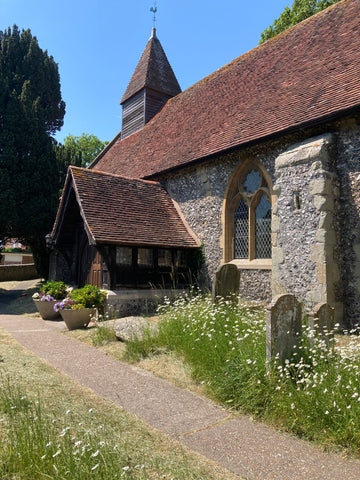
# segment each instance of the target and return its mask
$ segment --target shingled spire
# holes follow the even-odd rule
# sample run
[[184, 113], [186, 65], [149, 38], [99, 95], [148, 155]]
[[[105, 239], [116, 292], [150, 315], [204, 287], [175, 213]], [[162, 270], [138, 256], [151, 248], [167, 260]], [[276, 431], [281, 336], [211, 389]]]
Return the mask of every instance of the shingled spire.
[[123, 107], [122, 118], [122, 138], [125, 138], [139, 130], [160, 110], [167, 100], [181, 93], [181, 89], [164, 51], [156, 35], [156, 29], [152, 28], [152, 34], [138, 63], [131, 79], [120, 103]]

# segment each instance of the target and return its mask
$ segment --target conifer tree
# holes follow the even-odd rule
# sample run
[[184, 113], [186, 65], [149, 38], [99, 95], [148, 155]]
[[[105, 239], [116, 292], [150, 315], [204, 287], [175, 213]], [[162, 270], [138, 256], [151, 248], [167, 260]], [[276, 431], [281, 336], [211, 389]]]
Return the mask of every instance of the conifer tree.
[[40, 48], [37, 40], [28, 29], [20, 32], [16, 25], [0, 33], [0, 239], [15, 237], [32, 248], [39, 274], [46, 278], [48, 272], [45, 236], [52, 227], [58, 203], [59, 181], [58, 168], [54, 148], [52, 135], [62, 127], [66, 107], [61, 97], [58, 67], [53, 58]]

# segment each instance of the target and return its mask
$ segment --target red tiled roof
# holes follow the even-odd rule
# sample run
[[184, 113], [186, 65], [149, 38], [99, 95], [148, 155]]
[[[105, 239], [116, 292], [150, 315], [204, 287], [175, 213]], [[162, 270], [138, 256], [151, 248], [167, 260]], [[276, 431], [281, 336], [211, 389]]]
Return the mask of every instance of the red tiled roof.
[[162, 109], [142, 130], [121, 141], [117, 141], [104, 155], [100, 154], [93, 164], [97, 169], [132, 177], [145, 178], [182, 166], [227, 149], [263, 139], [267, 137], [327, 118], [360, 105], [360, 0], [344, 0], [310, 18], [240, 57], [171, 100]]
[[[97, 171], [75, 167], [70, 167], [65, 185], [64, 192], [69, 188], [72, 183], [80, 209], [80, 212], [93, 243], [104, 243], [130, 245], [141, 245], [169, 247], [196, 248], [201, 245], [179, 213], [177, 208], [165, 190], [159, 183], [155, 182], [126, 178]], [[59, 228], [58, 224], [61, 210], [66, 208], [63, 196], [53, 230], [52, 237]]]
[[148, 42], [133, 74], [121, 101], [121, 104], [146, 87], [168, 95], [172, 97], [180, 93], [181, 89], [160, 42], [156, 36], [156, 30], [153, 29], [152, 35]]

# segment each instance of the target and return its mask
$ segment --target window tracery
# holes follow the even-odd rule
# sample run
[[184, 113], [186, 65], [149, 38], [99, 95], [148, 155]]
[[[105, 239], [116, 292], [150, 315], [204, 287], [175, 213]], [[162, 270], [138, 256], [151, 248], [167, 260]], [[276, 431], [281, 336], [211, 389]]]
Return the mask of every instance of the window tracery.
[[256, 259], [271, 259], [271, 195], [267, 175], [257, 162], [248, 162], [248, 165], [243, 166], [240, 170], [239, 174], [233, 180], [228, 193], [227, 204], [227, 251], [225, 255], [226, 261], [234, 259], [246, 259], [250, 261]]

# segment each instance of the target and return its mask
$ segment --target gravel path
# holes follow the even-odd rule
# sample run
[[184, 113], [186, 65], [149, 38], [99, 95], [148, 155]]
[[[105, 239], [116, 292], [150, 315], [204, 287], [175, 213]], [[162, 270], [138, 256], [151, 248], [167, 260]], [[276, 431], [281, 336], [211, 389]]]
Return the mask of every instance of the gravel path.
[[232, 415], [211, 401], [193, 393], [179, 388], [164, 380], [157, 378], [150, 373], [112, 358], [97, 349], [61, 334], [66, 328], [63, 322], [44, 321], [38, 318], [0, 314], [0, 326], [6, 330], [21, 344], [35, 354], [74, 379], [80, 384], [89, 388], [128, 411], [133, 413], [150, 425], [176, 438], [179, 442], [213, 460], [245, 479], [260, 480], [360, 480], [360, 462], [355, 460], [347, 460], [337, 455], [326, 454], [306, 442], [288, 435], [282, 434], [260, 423], [252, 422], [249, 417]]

